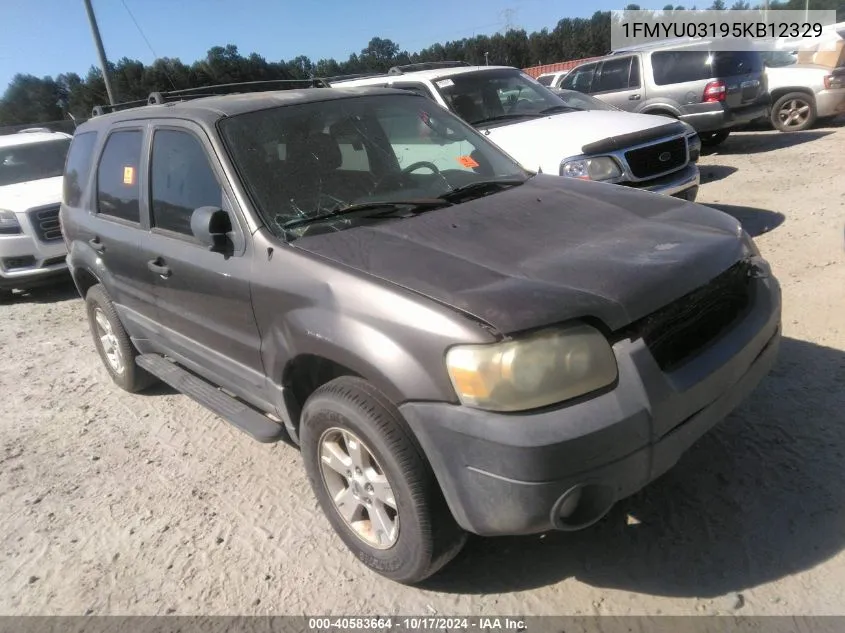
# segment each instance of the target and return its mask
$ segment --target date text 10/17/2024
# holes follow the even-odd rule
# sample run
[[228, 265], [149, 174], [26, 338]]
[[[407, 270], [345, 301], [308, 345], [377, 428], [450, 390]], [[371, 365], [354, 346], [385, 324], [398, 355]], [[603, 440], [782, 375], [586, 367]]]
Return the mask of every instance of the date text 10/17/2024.
[[406, 617], [322, 617], [308, 618], [308, 629], [314, 631], [401, 631], [450, 630], [499, 632], [497, 631], [511, 631], [518, 633], [526, 631], [526, 625], [524, 619], [511, 617], [463, 617], [410, 616]]

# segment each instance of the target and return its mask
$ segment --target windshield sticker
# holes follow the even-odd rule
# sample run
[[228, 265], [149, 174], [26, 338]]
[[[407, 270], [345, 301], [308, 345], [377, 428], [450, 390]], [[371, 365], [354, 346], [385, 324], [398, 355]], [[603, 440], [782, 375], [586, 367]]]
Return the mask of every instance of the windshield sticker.
[[458, 161], [462, 166], [470, 169], [479, 167], [479, 163], [475, 160], [469, 155], [465, 155], [457, 158]]
[[123, 173], [123, 184], [128, 185], [135, 185], [135, 171], [134, 167], [129, 166], [125, 166]]
[[444, 79], [436, 82], [437, 87], [442, 89], [451, 87], [455, 84], [454, 83], [451, 79]]

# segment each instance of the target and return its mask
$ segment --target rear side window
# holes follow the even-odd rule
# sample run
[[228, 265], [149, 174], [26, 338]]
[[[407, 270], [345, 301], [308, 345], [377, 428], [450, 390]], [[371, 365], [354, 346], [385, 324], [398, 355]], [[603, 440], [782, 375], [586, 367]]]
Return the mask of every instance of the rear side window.
[[84, 188], [90, 174], [92, 163], [94, 146], [97, 138], [96, 132], [87, 132], [74, 136], [69, 150], [65, 167], [63, 189], [64, 204], [73, 207], [79, 206]]
[[754, 73], [760, 73], [763, 69], [763, 58], [759, 53], [748, 51], [740, 51], [724, 52], [720, 51], [713, 54], [713, 72], [716, 77], [730, 77]]
[[151, 172], [151, 196], [152, 226], [186, 235], [192, 235], [190, 223], [193, 211], [204, 206], [222, 207], [222, 189], [214, 174], [205, 151], [199, 140], [190, 133], [176, 130], [156, 130], [153, 140]]
[[664, 85], [704, 80], [712, 78], [712, 71], [710, 53], [706, 51], [666, 51], [653, 53], [651, 57], [655, 84]]
[[592, 83], [598, 65], [594, 63], [577, 67], [570, 72], [566, 77], [561, 87], [587, 93], [591, 92]]
[[637, 87], [639, 80], [638, 76], [636, 79], [636, 84], [632, 86], [630, 82], [633, 57], [627, 57], [625, 58], [611, 58], [604, 62], [601, 67], [600, 72], [593, 81], [592, 92], [596, 93], [601, 92], [625, 90], [632, 87]]
[[108, 137], [100, 159], [97, 175], [98, 197], [97, 204], [99, 213], [137, 223], [140, 219], [139, 196], [139, 168], [143, 138], [143, 132], [139, 130], [116, 131]]

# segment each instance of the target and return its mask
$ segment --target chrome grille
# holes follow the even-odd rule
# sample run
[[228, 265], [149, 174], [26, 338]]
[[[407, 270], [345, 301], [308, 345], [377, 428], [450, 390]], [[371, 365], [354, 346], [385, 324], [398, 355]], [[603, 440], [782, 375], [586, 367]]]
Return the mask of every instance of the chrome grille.
[[59, 205], [50, 205], [52, 206], [33, 209], [28, 212], [29, 218], [38, 239], [43, 242], [54, 242], [62, 239], [61, 228], [59, 218]]

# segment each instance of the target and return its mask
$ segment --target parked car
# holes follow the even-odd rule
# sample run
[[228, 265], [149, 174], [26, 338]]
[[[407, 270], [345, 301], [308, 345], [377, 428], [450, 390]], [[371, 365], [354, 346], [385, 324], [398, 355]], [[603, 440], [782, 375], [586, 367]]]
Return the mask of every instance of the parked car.
[[798, 63], [798, 54], [786, 51], [761, 52], [766, 65], [765, 71], [772, 102], [769, 121], [777, 129], [783, 132], [800, 131], [811, 127], [818, 118], [830, 117], [845, 113], [845, 66], [833, 68], [823, 66]]
[[536, 78], [539, 83], [549, 88], [559, 88], [561, 83], [569, 71], [567, 70], [554, 72], [542, 73]]
[[696, 151], [689, 146], [698, 142], [691, 127], [664, 118], [612, 111], [584, 111], [567, 107], [553, 92], [516, 68], [495, 66], [471, 66], [457, 61], [394, 67], [388, 74], [332, 82], [333, 87], [369, 86], [393, 87], [417, 92], [459, 115], [529, 170], [569, 177], [629, 186], [692, 200], [697, 196], [700, 179], [699, 170], [689, 156]]
[[[740, 403], [772, 366], [780, 340], [780, 289], [758, 248], [736, 220], [714, 209], [634, 189], [528, 172], [475, 129], [423, 97], [399, 89], [309, 89], [207, 97], [98, 115], [81, 125], [71, 146], [62, 215], [73, 279], [85, 300], [95, 347], [115, 384], [134, 393], [161, 379], [263, 442], [286, 438], [299, 445], [311, 485], [327, 518], [351, 551], [368, 567], [399, 582], [416, 582], [434, 573], [458, 553], [467, 531], [489, 536], [581, 529], [600, 519], [614, 502], [635, 492], [672, 466], [686, 449]], [[399, 163], [407, 145], [427, 146], [438, 159]]]
[[715, 146], [727, 139], [732, 128], [767, 115], [769, 103], [762, 58], [758, 52], [731, 52], [706, 50], [706, 43], [684, 44], [659, 43], [619, 51], [598, 60], [583, 64], [572, 69], [560, 87], [588, 93], [625, 111], [670, 116], [686, 122], [697, 130], [704, 145]]
[[0, 136], [0, 294], [9, 295], [14, 288], [24, 290], [53, 281], [59, 276], [67, 276], [65, 261], [66, 249], [62, 237], [58, 216], [62, 190], [62, 174], [71, 136], [41, 128], [31, 128], [17, 133]]

